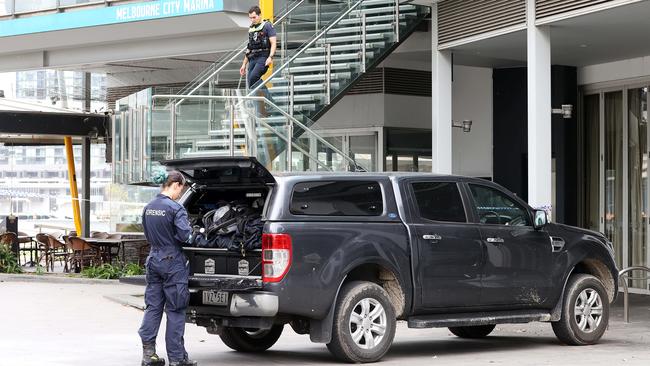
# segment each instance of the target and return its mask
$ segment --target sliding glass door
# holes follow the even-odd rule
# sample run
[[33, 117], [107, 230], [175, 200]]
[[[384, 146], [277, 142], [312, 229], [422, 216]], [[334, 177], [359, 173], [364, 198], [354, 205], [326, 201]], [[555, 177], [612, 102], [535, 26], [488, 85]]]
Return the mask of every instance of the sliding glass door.
[[[629, 208], [628, 223], [628, 235], [627, 254], [629, 266], [648, 266], [648, 132], [647, 127], [648, 117], [648, 87], [628, 89], [628, 179]], [[642, 288], [647, 288], [647, 281], [636, 281], [632, 286]]]
[[[650, 191], [648, 177], [648, 165], [650, 157], [648, 126], [648, 86], [634, 86], [599, 91], [593, 90], [584, 96], [582, 105], [583, 125], [582, 131], [583, 177], [582, 193], [583, 205], [582, 223], [584, 227], [603, 232], [613, 243], [617, 264], [621, 269], [631, 266], [648, 266], [650, 262], [650, 254], [647, 248], [650, 242], [649, 217]], [[632, 281], [631, 286], [636, 290], [646, 293], [650, 292], [648, 281]]]
[[604, 154], [605, 174], [604, 178], [605, 196], [605, 209], [604, 232], [614, 245], [615, 254], [619, 268], [622, 264], [623, 256], [623, 189], [624, 185], [623, 176], [624, 171], [623, 160], [623, 118], [622, 91], [605, 93], [604, 98], [604, 111], [605, 139]]

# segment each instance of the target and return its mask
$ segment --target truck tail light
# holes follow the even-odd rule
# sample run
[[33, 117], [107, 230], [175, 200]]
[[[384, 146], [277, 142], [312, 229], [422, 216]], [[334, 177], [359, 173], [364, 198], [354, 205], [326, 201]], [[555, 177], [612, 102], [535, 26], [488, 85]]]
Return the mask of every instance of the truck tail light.
[[264, 233], [262, 239], [262, 274], [263, 282], [267, 282], [272, 283], [281, 281], [289, 270], [292, 259], [292, 241], [290, 235], [286, 234], [272, 234]]

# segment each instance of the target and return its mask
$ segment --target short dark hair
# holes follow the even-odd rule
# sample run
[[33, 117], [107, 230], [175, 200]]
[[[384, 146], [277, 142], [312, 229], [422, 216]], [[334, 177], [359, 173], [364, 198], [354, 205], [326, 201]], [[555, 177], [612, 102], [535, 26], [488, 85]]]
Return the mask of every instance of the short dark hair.
[[253, 6], [249, 9], [248, 14], [255, 13], [256, 15], [260, 15], [262, 14], [261, 9], [259, 6]]
[[172, 171], [168, 173], [168, 176], [164, 183], [162, 184], [162, 188], [166, 188], [170, 186], [175, 183], [179, 183], [184, 186], [186, 183], [185, 177], [180, 172], [176, 171]]

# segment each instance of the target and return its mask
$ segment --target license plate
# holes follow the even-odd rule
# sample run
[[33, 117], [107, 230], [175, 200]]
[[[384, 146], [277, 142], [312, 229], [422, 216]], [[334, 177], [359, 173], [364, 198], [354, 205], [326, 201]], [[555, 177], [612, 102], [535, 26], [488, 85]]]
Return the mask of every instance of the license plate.
[[228, 293], [221, 291], [203, 291], [202, 295], [203, 297], [203, 304], [209, 305], [213, 305], [224, 306], [228, 305]]

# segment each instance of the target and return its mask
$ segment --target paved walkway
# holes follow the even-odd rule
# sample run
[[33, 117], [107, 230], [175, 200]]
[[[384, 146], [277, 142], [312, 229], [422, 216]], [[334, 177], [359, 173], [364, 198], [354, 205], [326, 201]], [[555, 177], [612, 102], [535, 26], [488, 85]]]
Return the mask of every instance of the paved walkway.
[[[0, 282], [0, 365], [17, 366], [65, 366], [78, 365], [107, 366], [138, 365], [140, 358], [140, 342], [136, 332], [141, 320], [142, 312], [134, 308], [121, 305], [105, 297], [141, 293], [141, 287], [113, 283], [107, 284]], [[631, 324], [622, 323], [622, 309], [618, 305], [614, 310], [610, 327], [600, 345], [584, 347], [571, 347], [560, 345], [555, 338], [548, 323], [498, 326], [493, 335], [483, 340], [464, 340], [454, 337], [446, 329], [410, 330], [402, 322], [398, 328], [395, 343], [381, 365], [466, 365], [601, 365], [605, 366], [626, 365], [650, 366], [650, 297], [634, 297]], [[307, 365], [329, 365], [338, 364], [330, 355], [324, 345], [310, 343], [308, 337], [297, 335], [288, 327], [277, 345], [263, 355], [246, 355], [231, 351], [222, 344], [218, 337], [207, 334], [203, 328], [187, 325], [186, 344], [190, 353], [202, 366], [235, 364], [243, 366], [267, 364]], [[159, 342], [160, 354], [165, 355], [162, 335]]]

